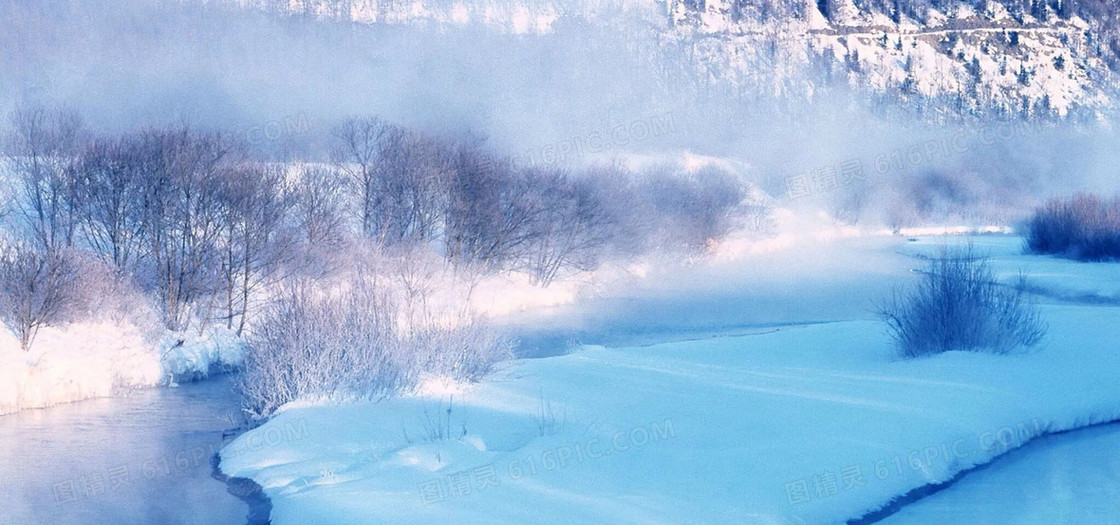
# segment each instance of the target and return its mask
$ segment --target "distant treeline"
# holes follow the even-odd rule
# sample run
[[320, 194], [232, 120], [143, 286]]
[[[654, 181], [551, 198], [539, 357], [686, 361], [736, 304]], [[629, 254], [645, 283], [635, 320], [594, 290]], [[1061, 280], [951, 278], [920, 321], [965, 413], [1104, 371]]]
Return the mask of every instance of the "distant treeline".
[[255, 160], [251, 148], [218, 134], [173, 125], [108, 135], [86, 129], [78, 115], [64, 110], [31, 109], [15, 112], [5, 140], [6, 230], [0, 262], [4, 321], [29, 345], [38, 327], [66, 315], [84, 277], [107, 274], [148, 299], [167, 329], [176, 330], [218, 322], [240, 333], [266, 298], [269, 285], [285, 279], [331, 272], [346, 259], [338, 255], [357, 245], [381, 253], [406, 253], [417, 248], [436, 252], [457, 268], [478, 272], [522, 271], [544, 286], [566, 272], [590, 270], [609, 258], [632, 258], [651, 251], [699, 254], [749, 216], [758, 216], [765, 206], [745, 204], [746, 188], [733, 174], [714, 169], [687, 172], [669, 165], [636, 173], [616, 164], [571, 171], [549, 167], [519, 166], [491, 153], [482, 142], [439, 139], [373, 118], [348, 119], [332, 130], [330, 159], [280, 164]]

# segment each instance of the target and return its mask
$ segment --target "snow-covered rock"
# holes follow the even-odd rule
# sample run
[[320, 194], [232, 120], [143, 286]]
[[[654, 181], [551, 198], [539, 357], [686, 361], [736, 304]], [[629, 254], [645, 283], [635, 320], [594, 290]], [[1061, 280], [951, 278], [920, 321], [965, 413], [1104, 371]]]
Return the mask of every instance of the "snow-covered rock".
[[214, 372], [228, 371], [239, 366], [243, 360], [245, 343], [234, 332], [220, 327], [207, 329], [201, 334], [194, 332], [182, 332], [168, 333], [160, 343], [158, 349], [164, 378], [171, 384], [179, 381], [201, 379]]

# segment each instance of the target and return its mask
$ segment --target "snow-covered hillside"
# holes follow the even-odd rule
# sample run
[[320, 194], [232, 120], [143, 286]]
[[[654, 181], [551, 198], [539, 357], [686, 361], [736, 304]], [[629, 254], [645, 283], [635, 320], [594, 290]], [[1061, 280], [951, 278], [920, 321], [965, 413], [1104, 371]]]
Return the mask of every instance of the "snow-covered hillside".
[[[733, 77], [751, 78], [756, 71], [810, 70], [806, 81], [781, 88], [807, 92], [826, 87], [831, 80], [850, 87], [869, 86], [873, 91], [944, 111], [958, 111], [973, 114], [1065, 115], [1081, 108], [1108, 108], [1115, 79], [1107, 63], [1114, 54], [1104, 45], [1095, 25], [1067, 11], [1064, 17], [1045, 4], [1038, 12], [1013, 14], [1001, 2], [988, 2], [980, 10], [965, 2], [943, 2], [943, 10], [928, 8], [919, 21], [904, 14], [857, 7], [850, 0], [795, 4], [781, 12], [781, 24], [763, 10], [747, 10], [739, 3], [714, 0], [692, 10], [685, 4], [675, 4], [671, 17], [677, 33], [716, 40], [720, 44], [705, 44], [705, 67], [718, 69], [721, 64], [730, 64]], [[782, 75], [797, 80], [793, 74]]]
[[586, 23], [611, 26], [635, 33], [654, 34], [660, 49], [636, 49], [658, 63], [666, 76], [682, 75], [705, 90], [734, 93], [741, 97], [790, 97], [800, 101], [835, 95], [838, 88], [853, 89], [863, 96], [903, 101], [934, 117], [947, 115], [1052, 117], [1072, 114], [1090, 119], [1113, 107], [1117, 80], [1112, 66], [1118, 62], [1110, 15], [1085, 8], [1069, 7], [1070, 2], [1034, 2], [1025, 10], [1015, 2], [941, 2], [900, 12], [867, 1], [837, 0], [779, 2], [648, 0], [633, 2], [578, 0], [503, 1], [487, 0], [428, 0], [402, 1], [354, 0], [235, 0], [242, 4], [287, 13], [373, 24], [432, 26], [480, 25], [511, 34], [542, 35]]

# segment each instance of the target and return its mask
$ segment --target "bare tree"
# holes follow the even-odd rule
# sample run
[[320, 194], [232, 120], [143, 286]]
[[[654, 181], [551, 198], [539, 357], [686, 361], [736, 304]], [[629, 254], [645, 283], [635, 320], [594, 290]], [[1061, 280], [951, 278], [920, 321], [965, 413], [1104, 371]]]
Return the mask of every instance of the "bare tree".
[[70, 294], [74, 279], [72, 268], [64, 251], [42, 249], [26, 243], [18, 242], [0, 247], [0, 315], [5, 323], [12, 327], [19, 338], [22, 350], [28, 350], [40, 328], [56, 320], [62, 311]]
[[270, 167], [257, 164], [245, 164], [223, 171], [224, 181], [222, 195], [224, 208], [221, 263], [225, 295], [226, 327], [241, 335], [251, 311], [255, 292], [274, 277], [281, 266], [290, 256], [293, 239], [285, 221], [293, 201], [290, 189], [286, 183], [284, 170], [280, 167]]
[[447, 256], [458, 264], [473, 267], [484, 272], [506, 267], [522, 258], [533, 235], [533, 226], [545, 206], [538, 196], [532, 193], [533, 177], [527, 172], [514, 171], [507, 162], [491, 158], [477, 148], [465, 148], [459, 152], [449, 184], [449, 194], [445, 222], [445, 243]]
[[760, 199], [755, 199], [743, 203], [740, 207], [744, 227], [750, 232], [756, 234], [770, 234], [775, 226], [772, 206], [766, 202]]
[[847, 224], [854, 225], [858, 223], [862, 216], [870, 198], [870, 190], [866, 184], [861, 183], [844, 187], [835, 194], [831, 200], [830, 205], [833, 217]]
[[524, 264], [535, 283], [547, 287], [563, 269], [590, 270], [596, 266], [602, 250], [611, 239], [611, 226], [603, 204], [599, 199], [601, 195], [595, 191], [594, 182], [587, 179], [574, 179], [563, 171], [537, 172], [529, 188], [535, 195], [522, 197], [534, 200], [539, 203], [538, 211], [533, 222], [524, 258]]
[[679, 172], [672, 168], [662, 168], [647, 174], [640, 188], [641, 195], [653, 206], [651, 212], [655, 214], [651, 219], [659, 224], [658, 238], [663, 249], [700, 252], [727, 234], [736, 226], [737, 208], [746, 196], [744, 190], [731, 174], [712, 168], [703, 169], [691, 174]]
[[139, 134], [111, 140], [105, 139], [92, 141], [82, 154], [74, 169], [76, 192], [76, 220], [79, 233], [86, 245], [99, 255], [109, 259], [120, 276], [130, 273], [137, 259], [145, 254], [145, 238], [144, 183], [147, 176], [158, 169], [159, 152]]
[[35, 108], [17, 110], [12, 116], [12, 129], [8, 142], [7, 153], [17, 184], [14, 206], [26, 236], [39, 247], [51, 252], [72, 245], [74, 227], [74, 187], [71, 167], [83, 135], [83, 126], [77, 114], [69, 111]]
[[222, 230], [221, 171], [228, 153], [217, 136], [201, 135], [185, 128], [151, 131], [146, 139], [151, 141], [159, 156], [153, 171], [146, 173], [144, 206], [146, 211], [145, 229], [154, 276], [154, 285], [167, 328], [174, 330], [184, 330], [192, 320], [206, 321], [210, 305], [200, 300], [210, 298], [217, 278], [218, 264], [217, 244]]
[[392, 128], [381, 137], [377, 170], [378, 227], [376, 232], [379, 245], [423, 242], [429, 240], [437, 233], [444, 207], [446, 174], [450, 169], [452, 157], [448, 149], [433, 140], [400, 128]]
[[625, 258], [635, 257], [646, 252], [649, 248], [654, 231], [658, 225], [653, 219], [656, 215], [651, 202], [644, 199], [634, 173], [623, 165], [610, 165], [593, 167], [583, 174], [583, 178], [593, 182], [592, 188], [597, 195], [596, 199], [600, 205], [603, 218], [600, 223], [609, 230], [608, 236], [610, 240], [609, 255]]
[[415, 132], [371, 118], [346, 120], [336, 131], [335, 161], [341, 173], [345, 174], [355, 190], [356, 209], [362, 236], [380, 246], [430, 240], [437, 232], [443, 208], [445, 174], [449, 170], [451, 157], [449, 150], [438, 142]]
[[323, 273], [329, 269], [333, 253], [338, 251], [347, 241], [347, 230], [345, 216], [345, 180], [335, 171], [327, 167], [308, 165], [299, 168], [292, 204], [292, 226], [296, 232], [295, 240], [303, 257], [299, 264], [302, 272]]
[[337, 144], [334, 154], [336, 163], [342, 172], [350, 179], [356, 190], [358, 219], [363, 237], [375, 236], [377, 231], [377, 214], [380, 202], [380, 193], [378, 189], [378, 168], [380, 144], [383, 137], [393, 129], [390, 125], [376, 118], [352, 118], [343, 122], [334, 132]]

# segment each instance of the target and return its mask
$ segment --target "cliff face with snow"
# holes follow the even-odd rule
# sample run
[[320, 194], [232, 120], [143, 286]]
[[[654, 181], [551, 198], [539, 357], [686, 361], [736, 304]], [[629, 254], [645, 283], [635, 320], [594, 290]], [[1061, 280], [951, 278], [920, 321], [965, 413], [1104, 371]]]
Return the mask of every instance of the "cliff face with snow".
[[693, 86], [749, 98], [774, 96], [798, 100], [838, 94], [900, 101], [927, 114], [1095, 118], [1114, 106], [1118, 45], [1115, 15], [1098, 0], [639, 0], [631, 2], [600, 0], [237, 0], [242, 4], [289, 14], [348, 20], [361, 23], [436, 26], [482, 26], [510, 34], [542, 35], [580, 24], [605, 25], [652, 38], [658, 49], [637, 49], [644, 59], [658, 63], [665, 75], [686, 73]]

